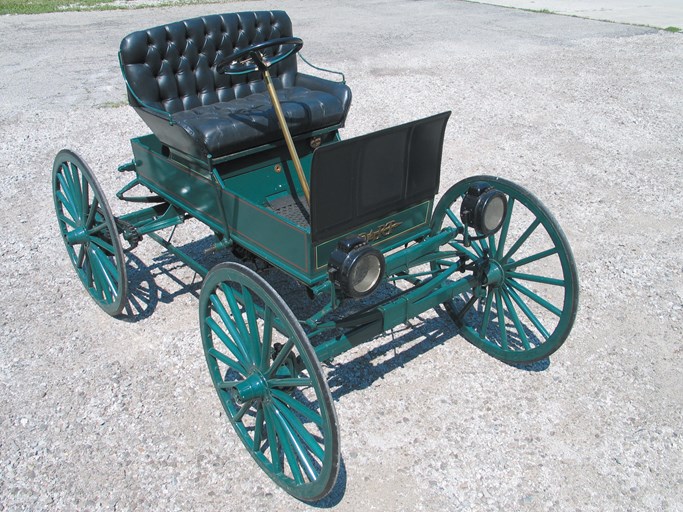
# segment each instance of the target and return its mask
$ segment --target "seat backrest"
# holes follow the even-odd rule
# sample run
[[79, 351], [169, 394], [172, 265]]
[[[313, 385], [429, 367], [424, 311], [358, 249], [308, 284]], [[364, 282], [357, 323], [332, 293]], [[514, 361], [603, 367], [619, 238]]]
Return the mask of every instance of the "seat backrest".
[[[135, 107], [151, 107], [171, 114], [201, 106], [234, 99], [265, 91], [265, 85], [259, 73], [235, 76], [218, 74], [215, 67], [224, 57], [253, 44], [293, 35], [291, 21], [285, 11], [259, 11], [211, 15], [172, 23], [132, 33], [124, 38], [120, 47], [121, 68], [129, 88], [128, 95], [130, 104]], [[293, 86], [297, 70], [296, 57], [292, 56], [270, 69], [276, 88]]]

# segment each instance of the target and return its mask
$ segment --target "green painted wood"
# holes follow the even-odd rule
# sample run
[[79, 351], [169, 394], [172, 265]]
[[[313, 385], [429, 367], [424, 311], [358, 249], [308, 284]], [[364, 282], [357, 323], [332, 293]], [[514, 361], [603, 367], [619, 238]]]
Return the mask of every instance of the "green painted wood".
[[[209, 226], [212, 230], [232, 240], [306, 285], [313, 287], [327, 280], [327, 261], [339, 240], [347, 236], [362, 235], [382, 251], [390, 250], [410, 242], [428, 228], [431, 220], [432, 201], [426, 201], [361, 226], [336, 238], [314, 245], [311, 240], [310, 227], [303, 214], [297, 220], [277, 212], [274, 206], [278, 199], [290, 198], [293, 190], [296, 196], [303, 197], [285, 148], [270, 147], [263, 152], [224, 162], [212, 169], [204, 168], [195, 160], [182, 158], [165, 149], [152, 134], [132, 140], [136, 176], [135, 180], [166, 200], [180, 211], [186, 212]], [[300, 140], [297, 147], [305, 174], [309, 175], [313, 149]], [[330, 133], [322, 144], [333, 144], [339, 140], [338, 133]], [[153, 224], [148, 231], [156, 230]]]
[[68, 255], [81, 282], [90, 295], [103, 310], [113, 316], [120, 314], [127, 304], [127, 282], [126, 263], [121, 242], [114, 218], [104, 195], [90, 168], [79, 156], [68, 150], [62, 150], [57, 154], [53, 166], [52, 180], [54, 203], [59, 227]]
[[328, 494], [336, 481], [340, 465], [339, 431], [332, 397], [315, 352], [299, 323], [291, 311], [274, 289], [256, 273], [237, 263], [223, 263], [213, 268], [206, 277], [200, 296], [199, 317], [203, 344], [210, 375], [223, 408], [247, 450], [262, 469], [279, 485], [296, 498], [314, 502]]

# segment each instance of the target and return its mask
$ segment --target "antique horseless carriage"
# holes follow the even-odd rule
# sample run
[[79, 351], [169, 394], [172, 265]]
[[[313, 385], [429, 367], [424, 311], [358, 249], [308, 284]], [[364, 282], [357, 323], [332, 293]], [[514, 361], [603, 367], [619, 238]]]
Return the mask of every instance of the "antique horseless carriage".
[[[293, 35], [289, 17], [282, 10], [205, 16], [133, 33], [122, 40], [119, 57], [130, 103], [154, 133], [131, 140], [134, 159], [118, 168], [135, 176], [116, 196], [123, 201], [145, 203], [144, 208], [115, 218], [90, 168], [74, 153], [65, 149], [57, 155], [53, 170], [54, 199], [60, 230], [76, 272], [93, 299], [110, 315], [120, 315], [127, 303], [126, 253], [147, 235], [204, 277], [198, 305], [201, 336], [211, 378], [228, 418], [253, 458], [274, 481], [300, 500], [322, 499], [334, 487], [340, 463], [339, 433], [333, 400], [320, 364], [434, 307], [448, 314], [464, 338], [504, 362], [523, 363], [545, 358], [560, 347], [570, 332], [577, 311], [578, 276], [568, 242], [551, 214], [533, 195], [512, 182], [492, 176], [469, 177], [450, 187], [434, 207], [439, 185], [442, 148], [449, 111], [342, 142], [339, 135], [350, 106], [351, 93], [346, 84], [299, 73], [296, 54], [304, 43]], [[190, 220], [198, 219], [216, 235], [215, 250], [231, 250], [235, 257], [209, 269], [157, 233]], [[300, 284], [319, 306], [299, 319], [262, 274], [273, 267]]]

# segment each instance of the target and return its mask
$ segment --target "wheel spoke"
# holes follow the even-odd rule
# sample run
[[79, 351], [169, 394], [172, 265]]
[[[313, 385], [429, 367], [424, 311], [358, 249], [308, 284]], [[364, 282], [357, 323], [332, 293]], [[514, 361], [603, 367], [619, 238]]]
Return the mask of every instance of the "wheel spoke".
[[267, 305], [264, 309], [263, 326], [263, 338], [261, 348], [261, 355], [260, 368], [262, 372], [267, 371], [270, 357], [272, 341], [272, 320], [273, 312]]
[[496, 259], [500, 260], [502, 256], [507, 237], [509, 227], [513, 209], [515, 202], [515, 197], [509, 197], [506, 214], [501, 228], [497, 251], [496, 252]]
[[270, 379], [274, 375], [278, 368], [282, 365], [286, 358], [292, 350], [294, 346], [294, 340], [290, 338], [287, 342], [281, 349], [276, 358], [266, 373], [265, 378]]
[[496, 254], [496, 245], [495, 236], [493, 235], [489, 235], [488, 239], [488, 243], [490, 251], [489, 254], [493, 256], [494, 255]]
[[91, 255], [90, 260], [94, 275], [97, 275], [103, 292], [108, 303], [111, 302], [116, 295], [116, 285], [112, 277], [108, 272], [103, 262], [100, 254], [91, 245], [90, 252]]
[[100, 268], [104, 278], [114, 296], [115, 297], [118, 292], [117, 287], [119, 276], [117, 269], [106, 254], [105, 255], [99, 247], [92, 245], [90, 247], [96, 260], [97, 265]]
[[268, 382], [269, 386], [276, 388], [305, 387], [309, 387], [313, 384], [310, 378], [297, 378], [293, 377], [291, 378], [277, 378], [269, 379]]
[[109, 243], [98, 237], [90, 237], [90, 241], [108, 252], [112, 255], [116, 254], [116, 250], [115, 250], [114, 246]]
[[222, 303], [216, 294], [211, 294], [210, 301], [214, 310], [222, 320], [227, 329], [235, 345], [239, 350], [240, 356], [235, 356], [246, 363], [251, 362], [249, 357], [248, 352], [244, 346], [244, 341], [241, 334], [238, 330], [235, 324]]
[[322, 428], [323, 424], [323, 419], [318, 413], [310, 409], [287, 393], [277, 389], [271, 389], [273, 396], [298, 413]]
[[523, 280], [556, 286], [564, 287], [566, 283], [564, 280], [531, 274], [520, 273], [516, 272], [507, 272], [506, 275], [507, 277], [512, 278], [519, 280]]
[[92, 273], [93, 283], [93, 287], [97, 293], [99, 300], [110, 301], [112, 298], [102, 270], [101, 266], [93, 249], [91, 247], [88, 251], [88, 256], [89, 266]]
[[527, 288], [521, 284], [511, 279], [507, 282], [511, 286], [528, 297], [532, 300], [540, 305], [557, 316], [561, 318], [562, 311], [552, 304]]
[[275, 427], [275, 420], [272, 416], [272, 412], [270, 411], [270, 407], [263, 406], [266, 428], [266, 433], [270, 450], [273, 469], [276, 474], [280, 474], [282, 471], [281, 455], [277, 438]]
[[322, 461], [324, 457], [324, 449], [310, 432], [306, 429], [304, 425], [288, 407], [280, 402], [274, 401], [273, 403], [275, 407], [284, 417], [286, 421], [300, 439], [304, 442], [306, 446], [313, 454], [317, 458]]
[[488, 254], [491, 254], [491, 251], [489, 251], [489, 245], [487, 240], [489, 240], [486, 238], [482, 238], [482, 239], [477, 241], [473, 241], [472, 244], [478, 244], [481, 249], [481, 254], [483, 255], [485, 250], [486, 252], [487, 250]]
[[[233, 342], [230, 338], [211, 317], [207, 317], [205, 321], [208, 327], [218, 336], [221, 341], [237, 360], [240, 366], [240, 369], [234, 368], [245, 376], [247, 373], [244, 369], [244, 363], [248, 363], [248, 361], [241, 350]], [[220, 359], [227, 364], [232, 365], [226, 360]]]
[[86, 217], [86, 214], [89, 213], [88, 209], [89, 203], [90, 187], [85, 175], [82, 175], [81, 178], [81, 210], [83, 213], [83, 217]]
[[277, 421], [276, 426], [280, 435], [281, 443], [296, 482], [300, 484], [304, 482], [303, 475], [300, 470], [303, 468], [310, 481], [314, 481], [317, 476], [314, 469], [312, 461], [304, 448], [288, 423], [279, 410], [274, 406], [272, 412]]
[[504, 350], [508, 350], [507, 333], [506, 321], [504, 311], [503, 302], [501, 298], [501, 294], [500, 290], [496, 290], [495, 294], [497, 314], [500, 333], [501, 339], [501, 348]]
[[[57, 179], [61, 187], [63, 194], [68, 198], [65, 202], [69, 203], [73, 212], [77, 212], [76, 208], [80, 203], [80, 198], [73, 182], [73, 178], [69, 170], [65, 166], [67, 165], [64, 164], [62, 173], [57, 173]], [[81, 220], [80, 215], [76, 214], [73, 218], [76, 220]]]
[[473, 240], [472, 239], [471, 244], [472, 250], [473, 248], [476, 253], [478, 258], [484, 257], [483, 256], [483, 252], [482, 247], [479, 241]]
[[80, 245], [78, 254], [77, 259], [75, 263], [77, 268], [82, 268], [86, 254], [86, 249], [85, 245]]
[[540, 321], [536, 316], [524, 302], [514, 289], [506, 285], [505, 289], [513, 300], [520, 308], [544, 338], [546, 341], [550, 335]]
[[251, 342], [248, 346], [252, 349], [250, 355], [255, 364], [260, 366], [261, 360], [260, 362], [261, 351], [259, 350], [260, 346], [260, 340], [253, 298], [251, 293], [244, 285], [242, 288], [242, 296], [248, 324], [248, 330]]
[[487, 332], [490, 320], [491, 307], [493, 302], [494, 292], [492, 288], [487, 289], [487, 294], [485, 303], [483, 319], [479, 332], [480, 336], [486, 337]]
[[[66, 174], [71, 185], [73, 193], [74, 201], [75, 201], [74, 206], [81, 208], [81, 213], [84, 213], [83, 206], [83, 192], [80, 183], [79, 174], [80, 174], [79, 170], [77, 166], [71, 162], [68, 167], [69, 168]], [[81, 215], [79, 218], [83, 218]]]
[[85, 280], [86, 286], [89, 291], [96, 301], [101, 302], [103, 298], [101, 291], [101, 286], [99, 280], [93, 272], [92, 267], [87, 257], [83, 269]]
[[453, 213], [451, 209], [447, 208], [445, 211], [446, 214], [456, 227], [465, 229], [464, 228], [464, 226], [460, 220], [455, 213]]
[[[227, 356], [219, 351], [214, 347], [211, 348], [206, 351], [215, 359], [222, 362], [228, 366], [232, 369], [244, 376], [248, 373], [240, 362], [232, 359]], [[220, 335], [225, 336], [225, 335], [219, 327], [213, 321], [213, 326], [210, 326], [212, 330], [217, 334], [223, 343], [225, 343], [225, 339]], [[229, 350], [230, 350], [230, 346], [226, 345]], [[214, 328], [219, 330], [217, 332]]]
[[548, 284], [554, 286], [559, 286], [564, 287], [566, 283], [565, 283], [564, 279], [559, 279], [552, 277], [541, 276], [534, 274], [524, 274], [520, 272], [507, 272], [506, 275], [508, 278], [513, 279], [525, 281], [531, 281], [535, 283]]
[[236, 422], [241, 422], [242, 419], [251, 407], [254, 401], [253, 399], [245, 402], [235, 414], [234, 413], [233, 420]]
[[224, 390], [228, 390], [233, 389], [236, 385], [240, 383], [242, 381], [236, 380], [233, 380], [229, 381], [225, 381], [221, 382], [218, 384], [218, 388]]
[[519, 238], [502, 259], [503, 263], [509, 261], [510, 257], [515, 254], [518, 249], [519, 249], [540, 224], [540, 219], [536, 218]]
[[463, 246], [459, 243], [454, 241], [452, 241], [448, 244], [458, 251], [465, 254], [468, 257], [473, 261], [476, 261], [479, 257], [476, 255], [468, 249]]
[[83, 265], [78, 270], [80, 271], [79, 274], [83, 282], [86, 286], [86, 288], [91, 289], [93, 285], [93, 277], [91, 267], [89, 260], [89, 253], [87, 249], [84, 254]]
[[57, 191], [56, 194], [57, 198], [61, 204], [66, 210], [66, 211], [76, 222], [80, 221], [80, 216], [76, 213], [74, 209], [74, 205], [63, 193], [64, 188], [62, 191]]
[[[89, 205], [88, 216], [85, 223], [86, 229], [90, 230], [93, 226], [96, 217], [97, 209], [99, 206], [99, 202], [96, 196], [95, 196], [90, 206]], [[93, 234], [92, 232], [89, 234]]]
[[528, 338], [524, 330], [524, 328], [517, 314], [515, 309], [508, 296], [507, 292], [503, 290], [501, 293], [508, 311], [512, 319], [519, 336], [521, 340], [525, 350], [531, 349]]
[[77, 226], [75, 222], [71, 219], [70, 219], [61, 213], [57, 213], [58, 220], [62, 222], [72, 228], [76, 228]]
[[296, 456], [289, 436], [278, 412], [272, 405], [266, 403], [266, 412], [270, 417], [270, 421], [273, 425], [279, 441], [279, 445], [290, 468], [293, 477], [296, 483], [300, 485], [304, 483], [303, 475]]
[[118, 281], [118, 270], [114, 263], [111, 260], [109, 256], [104, 253], [100, 247], [91, 245], [91, 247], [97, 255], [99, 263], [101, 264], [104, 271], [111, 277], [112, 281]]
[[[235, 296], [233, 289], [229, 285], [222, 284], [221, 289], [225, 295], [231, 310], [233, 313], [234, 322], [241, 335], [244, 342], [247, 343], [250, 338], [250, 334], [243, 319], [241, 309]], [[251, 351], [246, 346], [247, 350], [246, 354], [251, 355]]]
[[532, 255], [516, 261], [512, 261], [507, 263], [503, 265], [505, 270], [509, 270], [512, 271], [527, 264], [538, 261], [547, 257], [558, 253], [557, 247]]
[[253, 447], [254, 451], [261, 452], [262, 438], [264, 423], [264, 415], [262, 403], [257, 409], [255, 424], [254, 428]]

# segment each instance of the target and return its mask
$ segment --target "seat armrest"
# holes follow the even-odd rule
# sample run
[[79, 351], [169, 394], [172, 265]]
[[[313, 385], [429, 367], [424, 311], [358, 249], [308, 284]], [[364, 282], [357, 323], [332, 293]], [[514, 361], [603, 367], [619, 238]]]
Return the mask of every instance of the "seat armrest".
[[345, 83], [332, 81], [301, 73], [297, 73], [294, 86], [302, 87], [307, 89], [325, 92], [336, 97], [342, 102], [344, 114], [342, 121], [343, 124], [350, 107], [352, 98], [351, 89]]

